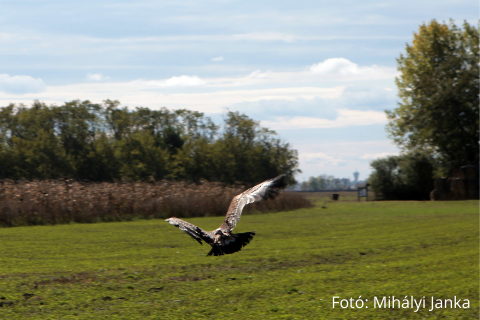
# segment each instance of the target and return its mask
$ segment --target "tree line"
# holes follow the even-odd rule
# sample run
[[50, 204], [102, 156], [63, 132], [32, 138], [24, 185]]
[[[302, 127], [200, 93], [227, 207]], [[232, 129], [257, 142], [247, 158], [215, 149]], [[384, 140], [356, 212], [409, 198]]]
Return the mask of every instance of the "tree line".
[[336, 178], [331, 175], [322, 174], [316, 177], [311, 177], [306, 181], [300, 182], [302, 183], [297, 184], [297, 190], [305, 191], [309, 191], [334, 190], [349, 190], [351, 187], [351, 183], [350, 179], [346, 178]]
[[144, 180], [172, 179], [177, 180], [198, 181], [203, 179], [231, 184], [238, 183], [253, 184], [286, 172], [292, 181], [298, 166], [297, 152], [276, 136], [275, 132], [262, 127], [257, 121], [237, 112], [227, 112], [223, 125], [218, 125], [200, 112], [185, 110], [171, 110], [164, 108], [157, 110], [141, 107], [133, 109], [121, 107], [118, 101], [107, 100], [100, 104], [77, 100], [58, 106], [35, 101], [30, 108], [21, 104], [12, 104], [0, 108], [0, 179], [45, 179], [68, 178], [93, 181]]
[[400, 101], [397, 108], [386, 112], [389, 120], [387, 128], [390, 137], [402, 150], [401, 155], [374, 160], [371, 164], [374, 171], [368, 180], [379, 198], [400, 200], [413, 199], [428, 199], [435, 178], [445, 176], [452, 170], [463, 165], [479, 165], [479, 29], [465, 22], [462, 29], [458, 27], [451, 21], [447, 24], [433, 20], [429, 23], [421, 25], [418, 32], [414, 36], [412, 44], [407, 44], [405, 54], [401, 54], [397, 61], [400, 75], [396, 80]]

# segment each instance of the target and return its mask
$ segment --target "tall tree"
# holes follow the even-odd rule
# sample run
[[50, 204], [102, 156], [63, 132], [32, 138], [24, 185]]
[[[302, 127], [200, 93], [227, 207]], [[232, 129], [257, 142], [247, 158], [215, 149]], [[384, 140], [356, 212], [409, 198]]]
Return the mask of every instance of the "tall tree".
[[228, 114], [222, 134], [217, 133], [219, 127], [202, 113], [183, 109], [179, 110], [138, 108], [132, 109], [121, 107], [118, 101], [107, 100], [102, 104], [93, 104], [88, 101], [74, 100], [61, 106], [47, 105], [37, 101], [30, 107], [12, 104], [6, 107], [0, 107], [0, 178], [14, 178], [41, 179], [62, 177], [97, 181], [118, 179], [139, 180], [180, 179], [194, 181], [205, 179], [228, 183], [241, 182], [247, 184], [258, 183], [281, 173], [288, 173], [293, 183], [292, 174], [297, 171], [298, 162], [296, 151], [276, 137], [273, 131], [260, 127], [259, 123], [242, 114], [232, 112]]
[[457, 27], [452, 21], [448, 24], [433, 20], [428, 24], [423, 24], [414, 36], [413, 43], [406, 46], [406, 53], [397, 59], [400, 76], [396, 79], [400, 100], [399, 107], [392, 111], [386, 111], [390, 122], [387, 126], [387, 130], [396, 143], [405, 151], [427, 150], [437, 158], [444, 173], [448, 170], [462, 165], [478, 163], [479, 159], [479, 77], [479, 30], [465, 22], [462, 29]]
[[260, 126], [260, 123], [239, 112], [228, 112], [225, 122], [223, 136], [216, 141], [218, 158], [218, 180], [230, 183], [239, 182], [251, 184], [273, 177], [282, 173], [286, 173], [289, 177], [290, 183], [294, 183], [293, 174], [300, 171], [297, 167], [298, 163], [297, 151], [291, 149], [289, 144], [282, 141], [276, 137], [276, 133]]
[[429, 199], [429, 194], [433, 187], [433, 160], [430, 154], [421, 151], [417, 151], [397, 156], [392, 156], [372, 161], [370, 165], [374, 170], [368, 180], [378, 199], [387, 200], [425, 200]]

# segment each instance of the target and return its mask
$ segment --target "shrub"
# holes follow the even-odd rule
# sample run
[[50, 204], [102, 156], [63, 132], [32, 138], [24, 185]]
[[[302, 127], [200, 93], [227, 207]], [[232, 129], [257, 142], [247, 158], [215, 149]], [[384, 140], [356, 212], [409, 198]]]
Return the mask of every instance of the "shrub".
[[431, 157], [421, 152], [414, 152], [398, 156], [392, 156], [385, 158], [372, 161], [370, 165], [376, 170], [370, 176], [368, 180], [376, 195], [376, 200], [428, 200], [430, 192], [434, 189], [433, 181], [434, 171], [433, 160]]
[[[3, 180], [0, 184], [0, 226], [40, 225], [70, 223], [70, 222], [89, 223], [104, 221], [122, 221], [140, 218], [146, 219], [157, 218], [165, 219], [171, 216], [184, 217], [211, 216], [224, 216], [232, 198], [246, 189], [242, 186], [226, 186], [220, 183], [204, 181], [196, 184], [188, 184], [184, 182], [163, 180], [159, 182], [150, 183], [146, 182], [126, 182], [112, 183], [104, 182], [98, 183], [67, 180], [21, 181]], [[246, 212], [283, 211], [313, 206], [310, 202], [300, 195], [286, 192], [273, 201], [262, 201], [246, 207]]]

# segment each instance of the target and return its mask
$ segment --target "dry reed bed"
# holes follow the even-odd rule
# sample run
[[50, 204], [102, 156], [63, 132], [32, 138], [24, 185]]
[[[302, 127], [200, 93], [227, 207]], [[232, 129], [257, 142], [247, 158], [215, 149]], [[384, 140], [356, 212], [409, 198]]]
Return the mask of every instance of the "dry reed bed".
[[[123, 221], [138, 218], [167, 218], [171, 216], [184, 217], [209, 216], [219, 216], [224, 215], [232, 198], [246, 189], [242, 186], [225, 186], [219, 183], [204, 181], [198, 184], [188, 184], [184, 182], [170, 181], [162, 181], [153, 183], [143, 182], [102, 183], [82, 182], [69, 180], [19, 181], [3, 180], [0, 184], [0, 226], [42, 225], [47, 224], [58, 224], [74, 222], [83, 223], [90, 223], [104, 221]], [[282, 211], [308, 207], [312, 206], [311, 202], [300, 195], [286, 192], [282, 194], [273, 201], [263, 201], [246, 207], [246, 212]]]

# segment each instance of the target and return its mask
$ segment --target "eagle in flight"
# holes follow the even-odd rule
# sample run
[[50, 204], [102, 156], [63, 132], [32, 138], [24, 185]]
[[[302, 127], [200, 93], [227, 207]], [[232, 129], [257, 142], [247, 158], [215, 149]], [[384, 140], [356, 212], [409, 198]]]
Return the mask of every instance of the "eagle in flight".
[[175, 217], [168, 218], [166, 221], [175, 226], [189, 235], [202, 245], [202, 240], [209, 244], [212, 248], [206, 256], [219, 256], [227, 254], [231, 254], [241, 250], [245, 246], [249, 243], [254, 236], [256, 232], [232, 233], [232, 231], [235, 227], [241, 216], [244, 206], [262, 200], [273, 199], [278, 193], [278, 189], [286, 187], [285, 175], [281, 175], [275, 178], [267, 180], [253, 187], [234, 197], [231, 202], [224, 221], [220, 227], [212, 231], [205, 231], [198, 227], [190, 223]]

